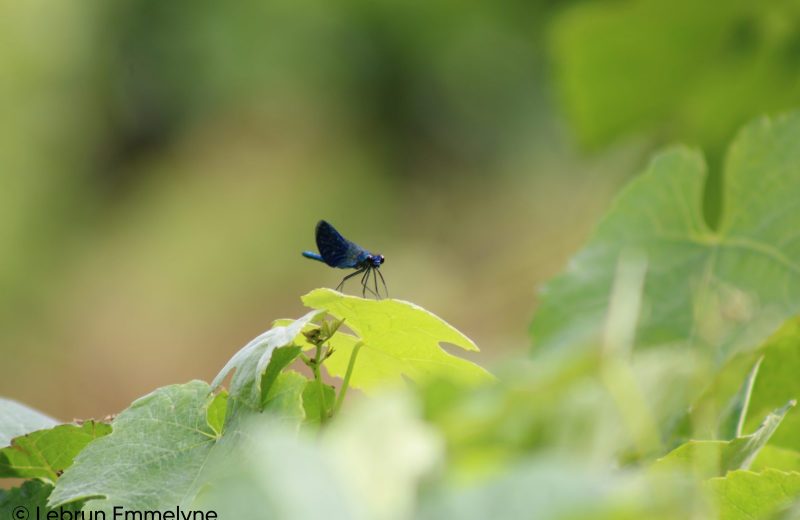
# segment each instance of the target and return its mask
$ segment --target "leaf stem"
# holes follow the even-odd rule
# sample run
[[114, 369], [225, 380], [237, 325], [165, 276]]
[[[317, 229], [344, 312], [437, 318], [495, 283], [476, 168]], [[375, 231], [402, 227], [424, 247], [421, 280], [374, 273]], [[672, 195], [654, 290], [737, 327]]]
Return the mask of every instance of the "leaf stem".
[[333, 414], [336, 414], [342, 405], [349, 385], [350, 378], [352, 374], [358, 353], [360, 349], [363, 345], [363, 341], [359, 341], [355, 345], [351, 354], [348, 365], [339, 394], [333, 409]]
[[313, 375], [318, 386], [320, 417], [320, 425], [325, 424], [328, 418], [328, 410], [325, 401], [325, 396], [322, 378], [321, 377], [320, 367], [322, 355], [322, 343], [320, 342], [316, 344], [316, 351], [312, 366]]

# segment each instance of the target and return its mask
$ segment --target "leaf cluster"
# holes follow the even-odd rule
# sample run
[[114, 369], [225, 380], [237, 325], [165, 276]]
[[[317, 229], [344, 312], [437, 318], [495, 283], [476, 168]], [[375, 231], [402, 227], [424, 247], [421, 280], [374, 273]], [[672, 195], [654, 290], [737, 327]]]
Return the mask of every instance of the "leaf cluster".
[[[160, 388], [134, 402], [109, 424], [98, 420], [66, 425], [11, 401], [0, 401], [0, 476], [29, 479], [20, 486], [0, 493], [0, 514], [20, 504], [109, 512], [114, 507], [166, 510], [178, 507], [217, 510], [221, 518], [582, 518], [659, 518], [788, 519], [800, 513], [800, 419], [795, 405], [800, 392], [800, 236], [796, 212], [800, 186], [800, 113], [758, 120], [744, 128], [729, 149], [720, 228], [712, 229], [703, 222], [704, 160], [694, 149], [674, 148], [659, 155], [620, 195], [568, 268], [542, 289], [540, 306], [530, 329], [536, 346], [530, 356], [510, 359], [491, 373], [442, 349], [444, 343], [475, 352], [476, 344], [439, 317], [411, 303], [395, 300], [370, 301], [319, 288], [302, 298], [310, 312], [296, 320], [280, 320], [237, 352], [211, 383], [197, 381]], [[342, 406], [351, 386], [368, 396]]]

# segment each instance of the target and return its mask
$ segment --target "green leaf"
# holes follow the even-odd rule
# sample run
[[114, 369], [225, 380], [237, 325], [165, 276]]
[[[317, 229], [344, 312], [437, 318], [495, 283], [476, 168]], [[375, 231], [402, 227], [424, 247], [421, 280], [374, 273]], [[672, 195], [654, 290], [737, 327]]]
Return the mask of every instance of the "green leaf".
[[306, 423], [312, 425], [318, 425], [321, 421], [321, 410], [320, 385], [322, 388], [322, 394], [326, 409], [330, 411], [333, 407], [336, 396], [336, 392], [332, 386], [325, 384], [321, 385], [314, 381], [308, 381], [303, 391], [302, 397], [304, 410], [305, 410]]
[[262, 383], [269, 384], [286, 365], [288, 356], [292, 349], [282, 351], [276, 359], [276, 364], [281, 368], [274, 367], [270, 368], [273, 354], [276, 350], [292, 345], [296, 337], [304, 327], [321, 313], [313, 311], [298, 319], [284, 326], [277, 326], [263, 333], [252, 340], [233, 356], [214, 379], [211, 385], [214, 389], [218, 388], [231, 370], [236, 369], [231, 381], [229, 390], [230, 398], [235, 402], [229, 413], [229, 421], [233, 416], [240, 405], [253, 410], [259, 410], [265, 396], [270, 388], [262, 388]]
[[275, 379], [263, 403], [263, 410], [271, 412], [277, 419], [286, 421], [294, 425], [299, 425], [305, 417], [303, 402], [303, 391], [308, 381], [306, 377], [294, 371], [288, 371], [279, 374]]
[[270, 416], [248, 423], [243, 430], [243, 442], [237, 444], [225, 460], [215, 459], [209, 471], [218, 476], [214, 485], [198, 496], [193, 508], [215, 510], [221, 519], [271, 520], [275, 519], [344, 520], [358, 518], [356, 505], [345, 492], [346, 482], [339, 477], [318, 443], [297, 434], [293, 429], [277, 427]]
[[601, 470], [597, 466], [583, 465], [572, 459], [553, 459], [545, 458], [524, 460], [500, 474], [471, 485], [457, 487], [451, 484], [437, 494], [428, 495], [418, 518], [422, 520], [449, 519], [467, 520], [533, 518], [562, 520], [585, 519], [597, 520], [710, 518], [701, 507], [696, 493], [679, 480], [659, 475], [646, 476], [632, 472]]
[[600, 342], [613, 278], [620, 251], [636, 250], [647, 258], [647, 275], [636, 330], [636, 342], [639, 347], [664, 345], [692, 347], [720, 364], [738, 350], [757, 345], [782, 323], [800, 310], [800, 240], [796, 240], [796, 202], [800, 195], [800, 115], [794, 114], [773, 120], [763, 118], [745, 127], [729, 150], [724, 187], [724, 211], [718, 232], [711, 231], [704, 223], [701, 204], [706, 169], [700, 154], [681, 147], [658, 155], [645, 173], [630, 183], [613, 204], [588, 243], [570, 263], [567, 270], [544, 287], [541, 303], [531, 328], [537, 348], [554, 350]]
[[[706, 438], [728, 440], [741, 435], [742, 430], [755, 430], [760, 420], [771, 411], [779, 407], [800, 394], [800, 389], [791, 375], [792, 366], [797, 361], [793, 343], [800, 340], [797, 318], [790, 318], [775, 332], [755, 349], [738, 354], [721, 366], [703, 392], [692, 404], [690, 412], [683, 417], [678, 431], [685, 437]], [[792, 437], [791, 432], [799, 431], [796, 413], [790, 413], [784, 420], [781, 428], [770, 442]], [[790, 373], [776, 378], [776, 371], [781, 372], [787, 366]], [[764, 359], [769, 359], [766, 372], [762, 371]], [[755, 393], [755, 410], [750, 406]]]
[[717, 504], [720, 520], [749, 520], [761, 518], [765, 518], [800, 495], [800, 473], [794, 472], [784, 472], [776, 470], [766, 470], [760, 473], [743, 470], [729, 472], [725, 477], [712, 478], [705, 484]]
[[655, 421], [677, 409], [685, 410], [685, 402], [680, 394], [692, 376], [691, 360], [677, 353], [660, 350], [639, 354], [631, 368], [635, 381], [619, 381], [619, 393], [628, 393], [640, 400], [642, 406], [631, 409], [637, 413], [643, 406], [649, 413], [629, 422], [621, 410], [629, 403], [613, 398], [605, 384], [608, 379], [599, 375], [602, 359], [598, 356], [539, 356], [536, 360], [512, 358], [498, 368], [498, 383], [472, 390], [449, 382], [436, 382], [420, 387], [426, 402], [426, 416], [448, 440], [448, 472], [459, 478], [474, 478], [506, 469], [520, 459], [533, 454], [548, 456], [562, 454], [582, 460], [626, 460], [643, 455], [652, 456], [650, 451], [641, 450], [635, 436], [640, 426], [635, 421]]
[[753, 462], [750, 469], [754, 471], [762, 471], [768, 469], [775, 469], [785, 471], [800, 472], [800, 452], [771, 445], [768, 445], [761, 449]]
[[444, 459], [445, 446], [439, 432], [421, 420], [418, 405], [407, 393], [398, 392], [393, 394], [385, 393], [379, 399], [359, 401], [339, 416], [323, 434], [321, 443], [329, 460], [333, 463], [353, 502], [366, 512], [363, 518], [390, 519], [412, 518], [417, 501], [417, 491], [426, 478], [432, 478], [436, 469], [441, 466]]
[[417, 382], [434, 377], [447, 377], [469, 383], [477, 383], [492, 380], [492, 375], [477, 365], [452, 355], [441, 348], [440, 343], [448, 343], [469, 351], [479, 351], [473, 342], [439, 317], [409, 302], [391, 299], [377, 301], [348, 296], [329, 289], [317, 289], [301, 298], [307, 307], [326, 311], [338, 319], [344, 319], [345, 326], [355, 333], [355, 337], [339, 332], [330, 340], [336, 351], [324, 364], [330, 375], [344, 377], [356, 341], [363, 341], [350, 382], [351, 386], [367, 391], [402, 382], [404, 377]]
[[213, 450], [218, 449], [219, 434], [209, 426], [207, 415], [211, 403], [216, 399], [207, 383], [199, 381], [163, 387], [137, 400], [114, 419], [112, 433], [90, 444], [75, 459], [74, 463], [59, 479], [49, 501], [52, 507], [80, 500], [89, 500], [86, 507], [92, 510], [110, 511], [116, 505], [132, 509], [169, 509], [190, 504], [204, 481], [199, 477]]
[[273, 351], [269, 364], [263, 374], [261, 381], [261, 398], [263, 404], [266, 400], [269, 392], [278, 375], [296, 359], [302, 350], [301, 346], [288, 346], [278, 348]]
[[80, 425], [64, 424], [45, 430], [41, 430], [13, 439], [11, 445], [0, 450], [0, 477], [39, 478], [54, 483], [61, 472], [72, 464], [74, 457], [92, 441], [111, 432], [111, 426], [100, 422], [88, 421]]
[[730, 471], [741, 469], [748, 469], [760, 451], [767, 443], [778, 428], [786, 414], [797, 403], [793, 401], [782, 408], [768, 415], [757, 430], [752, 434], [738, 437], [730, 441], [690, 441], [680, 446], [656, 462], [655, 467], [662, 469], [684, 468], [689, 469], [704, 477], [721, 476]]
[[787, 59], [794, 44], [794, 33], [776, 20], [785, 20], [787, 25], [796, 22], [798, 14], [792, 3], [771, 3], [765, 6], [739, 0], [700, 4], [690, 0], [652, 0], [645, 2], [584, 2], [564, 11], [553, 23], [551, 45], [561, 98], [581, 140], [588, 146], [604, 145], [621, 136], [647, 129], [669, 139], [677, 137], [709, 148], [716, 155], [739, 126], [764, 113], [796, 107], [800, 98], [800, 78], [794, 61]]
[[9, 399], [0, 398], [0, 446], [8, 446], [13, 438], [38, 430], [49, 428], [57, 425], [58, 421], [37, 411]]
[[208, 405], [206, 416], [208, 426], [219, 436], [223, 433], [223, 429], [225, 424], [225, 419], [227, 414], [228, 398], [228, 391], [220, 391]]
[[336, 519], [372, 518], [379, 519], [413, 518], [417, 491], [424, 477], [429, 476], [443, 456], [443, 446], [436, 432], [420, 420], [413, 402], [405, 394], [388, 396], [380, 400], [362, 400], [347, 408], [330, 426], [312, 437], [302, 430], [300, 434], [276, 424], [271, 416], [262, 416], [246, 425], [243, 439], [220, 466], [212, 467], [211, 472], [220, 475], [215, 485], [199, 497], [196, 506], [218, 511], [221, 518], [271, 519], [275, 518]]
[[[800, 320], [792, 319], [777, 333], [771, 337], [763, 349], [764, 359], [753, 388], [750, 404], [750, 411], [746, 424], [751, 425], [756, 421], [759, 414], [763, 416], [764, 412], [773, 409], [788, 400], [800, 398], [800, 327]], [[774, 445], [800, 451], [800, 413], [790, 413], [782, 426], [770, 442]]]
[[[36, 480], [30, 480], [25, 482], [19, 487], [6, 490], [0, 489], [0, 518], [12, 520], [30, 518], [49, 518], [46, 514], [53, 510], [59, 515], [52, 518], [76, 518], [74, 514], [81, 510], [82, 502], [52, 509], [47, 506], [47, 500], [53, 488], [51, 484]], [[71, 512], [74, 516], [67, 516]]]
[[730, 439], [738, 437], [742, 435], [745, 421], [747, 416], [753, 387], [757, 377], [763, 357], [758, 357], [742, 383], [738, 391], [730, 400], [720, 419], [719, 433], [723, 439]]

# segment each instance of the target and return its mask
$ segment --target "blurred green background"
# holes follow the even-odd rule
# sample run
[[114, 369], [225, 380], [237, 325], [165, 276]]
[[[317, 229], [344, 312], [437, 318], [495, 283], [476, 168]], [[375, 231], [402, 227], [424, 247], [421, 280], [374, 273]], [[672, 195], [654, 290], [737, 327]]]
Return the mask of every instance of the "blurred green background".
[[619, 186], [642, 167], [652, 149], [676, 140], [705, 149], [713, 172], [706, 196], [708, 220], [714, 222], [725, 145], [739, 126], [754, 116], [795, 107], [800, 99], [800, 5], [796, 2], [651, 0], [614, 2], [351, 0], [335, 3], [318, 0], [242, 0], [235, 3], [139, 0], [0, 2], [0, 358], [4, 367], [0, 393], [62, 418], [104, 416], [160, 385], [213, 376], [236, 349], [280, 317], [298, 317], [303, 311], [298, 297], [317, 286], [335, 286], [343, 273], [300, 258], [300, 251], [314, 247], [313, 228], [319, 218], [330, 220], [349, 238], [388, 257], [383, 269], [392, 296], [413, 301], [445, 318], [479, 343], [482, 363], [529, 348], [528, 324], [536, 306], [536, 286], [556, 273], [585, 238]]

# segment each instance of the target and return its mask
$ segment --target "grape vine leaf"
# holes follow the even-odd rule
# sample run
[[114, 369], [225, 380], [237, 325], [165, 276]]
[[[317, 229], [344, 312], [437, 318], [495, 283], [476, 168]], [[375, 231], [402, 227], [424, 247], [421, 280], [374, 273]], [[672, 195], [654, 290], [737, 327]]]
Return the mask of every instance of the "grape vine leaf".
[[785, 472], [773, 469], [769, 469], [759, 473], [745, 470], [732, 471], [724, 477], [712, 478], [706, 482], [706, 487], [713, 497], [718, 509], [719, 517], [724, 520], [750, 520], [758, 518], [769, 518], [771, 514], [800, 496], [800, 472]]
[[293, 345], [278, 348], [273, 351], [268, 365], [261, 378], [261, 400], [263, 405], [267, 400], [273, 384], [285, 368], [289, 366], [299, 355], [302, 349], [300, 346]]
[[[758, 421], [758, 416], [790, 399], [800, 399], [800, 340], [800, 320], [793, 318], [781, 330], [768, 340], [763, 349], [763, 359], [758, 376], [754, 382], [746, 424], [751, 426]], [[788, 415], [780, 429], [776, 433], [770, 443], [776, 446], [800, 451], [800, 414], [793, 413]]]
[[263, 402], [262, 410], [271, 412], [276, 420], [284, 421], [292, 425], [299, 425], [305, 418], [303, 398], [303, 392], [309, 380], [304, 376], [292, 370], [278, 374], [271, 386]]
[[0, 478], [39, 478], [54, 484], [60, 473], [71, 465], [74, 457], [92, 441], [111, 432], [111, 427], [103, 422], [87, 421], [80, 425], [68, 424], [58, 425], [50, 429], [36, 431], [13, 439], [11, 445], [0, 450]]
[[341, 377], [345, 375], [352, 351], [357, 341], [362, 343], [350, 381], [351, 386], [369, 392], [385, 386], [402, 382], [404, 377], [417, 382], [436, 376], [450, 378], [468, 383], [477, 383], [493, 380], [492, 376], [478, 365], [450, 354], [441, 348], [440, 343], [448, 343], [469, 351], [478, 351], [477, 346], [468, 338], [445, 321], [426, 310], [411, 303], [396, 299], [371, 300], [345, 295], [329, 289], [316, 289], [303, 297], [302, 301], [306, 306], [327, 312], [336, 318], [345, 320], [344, 325], [353, 332], [355, 336], [338, 331], [330, 341], [336, 351], [323, 365], [332, 376]]
[[187, 505], [192, 501], [203, 482], [199, 477], [212, 451], [221, 449], [220, 436], [209, 424], [208, 411], [215, 399], [208, 384], [199, 380], [185, 384], [163, 387], [135, 401], [131, 406], [116, 417], [112, 424], [112, 433], [91, 443], [76, 457], [72, 466], [68, 468], [58, 480], [49, 500], [51, 507], [88, 499], [86, 509], [108, 511], [117, 505], [133, 509], [174, 509], [176, 505]]
[[791, 401], [783, 407], [769, 414], [763, 421], [760, 427], [753, 434], [741, 436], [729, 441], [689, 441], [678, 447], [656, 462], [654, 466], [660, 469], [670, 469], [679, 468], [690, 469], [705, 477], [724, 476], [727, 472], [740, 469], [748, 469], [760, 451], [767, 443], [781, 424], [788, 411], [795, 406], [797, 402]]
[[[787, 402], [800, 397], [800, 386], [794, 376], [795, 370], [800, 370], [800, 321], [793, 316], [757, 347], [734, 356], [718, 368], [701, 395], [692, 402], [691, 410], [682, 417], [675, 433], [684, 439], [689, 437], [727, 440], [741, 435], [741, 431], [752, 431], [758, 428], [763, 417]], [[769, 443], [791, 446], [800, 432], [800, 422], [796, 411], [786, 415], [780, 428], [771, 439]]]
[[208, 471], [217, 475], [215, 485], [198, 495], [193, 507], [217, 511], [221, 519], [271, 520], [277, 518], [294, 518], [314, 520], [342, 520], [358, 518], [353, 503], [344, 491], [344, 481], [340, 479], [318, 443], [294, 431], [275, 424], [268, 415], [247, 423], [243, 428], [243, 442], [237, 443], [225, 460], [215, 459]]
[[230, 371], [235, 369], [229, 388], [229, 396], [233, 402], [229, 411], [230, 419], [235, 414], [238, 407], [243, 406], [251, 410], [260, 410], [269, 390], [266, 386], [274, 381], [279, 371], [291, 362], [284, 353], [289, 352], [300, 352], [293, 349], [289, 349], [276, 356], [275, 362], [280, 364], [278, 368], [270, 367], [273, 360], [273, 354], [279, 349], [291, 346], [298, 335], [320, 312], [312, 311], [299, 319], [270, 329], [253, 339], [233, 356], [214, 379], [211, 385], [214, 389], [218, 388]]
[[703, 220], [701, 204], [706, 165], [698, 153], [681, 147], [658, 155], [646, 171], [623, 190], [597, 228], [588, 243], [571, 261], [566, 271], [542, 288], [541, 303], [530, 329], [538, 348], [558, 350], [600, 342], [615, 269], [621, 250], [635, 250], [646, 256], [648, 268], [636, 330], [636, 346], [681, 345], [695, 348], [720, 363], [739, 350], [756, 346], [782, 323], [800, 310], [800, 234], [797, 230], [795, 210], [800, 193], [800, 114], [795, 113], [775, 119], [762, 118], [745, 127], [731, 146], [727, 160], [723, 200], [724, 208], [718, 232], [708, 228]]
[[757, 472], [767, 469], [775, 469], [785, 471], [800, 472], [800, 452], [776, 446], [770, 444], [761, 449], [752, 464], [750, 469]]
[[218, 435], [221, 435], [224, 429], [225, 421], [227, 413], [228, 399], [228, 395], [227, 391], [220, 391], [208, 405], [206, 414], [208, 426]]
[[[85, 510], [109, 512], [116, 506], [132, 509], [164, 510], [190, 505], [203, 486], [214, 480], [214, 475], [205, 471], [210, 460], [223, 460], [241, 437], [241, 429], [247, 418], [260, 414], [243, 408], [237, 421], [222, 420], [227, 414], [223, 407], [231, 401], [222, 394], [214, 395], [206, 382], [194, 381], [185, 384], [163, 387], [136, 401], [112, 422], [112, 433], [88, 445], [58, 480], [49, 501], [52, 507], [82, 500], [88, 501]], [[307, 380], [296, 372], [286, 372], [276, 378], [264, 406], [273, 420], [287, 422], [295, 427], [303, 420], [302, 392]]]
[[351, 497], [366, 513], [362, 518], [389, 519], [413, 518], [421, 483], [433, 477], [444, 461], [445, 443], [439, 431], [422, 421], [418, 403], [407, 392], [387, 393], [379, 399], [363, 400], [350, 407], [323, 432], [321, 442]]
[[[78, 518], [76, 515], [83, 503], [70, 504], [66, 506], [52, 509], [47, 506], [47, 500], [53, 488], [52, 484], [37, 480], [27, 480], [18, 487], [6, 490], [0, 488], [0, 518], [9, 519], [22, 519], [31, 516], [35, 518]], [[56, 516], [48, 516], [49, 511], [55, 511]]]
[[4, 446], [8, 446], [13, 438], [38, 430], [50, 428], [57, 425], [60, 422], [54, 419], [15, 401], [7, 399], [0, 398], [0, 447]]
[[[188, 505], [211, 476], [202, 473], [211, 456], [222, 458], [234, 444], [231, 439], [240, 438], [241, 428], [247, 418], [261, 411], [268, 411], [273, 418], [297, 426], [305, 417], [302, 395], [308, 379], [295, 372], [280, 372], [300, 351], [292, 346], [295, 336], [320, 313], [314, 311], [287, 325], [275, 327], [260, 335], [235, 354], [210, 385], [200, 381], [164, 387], [136, 401], [113, 421], [111, 434], [91, 444], [79, 454], [74, 463], [59, 479], [50, 499], [51, 504], [60, 505], [80, 500], [89, 500], [86, 509], [108, 511], [117, 505], [140, 509], [165, 509]], [[235, 367], [229, 392], [212, 393]], [[271, 370], [272, 354], [277, 351], [284, 352], [276, 357], [277, 369]]]
[[217, 483], [199, 496], [194, 506], [218, 511], [220, 518], [272, 519], [277, 518], [332, 519], [383, 519], [412, 518], [419, 488], [426, 477], [431, 477], [444, 455], [444, 445], [437, 432], [421, 420], [415, 403], [406, 393], [379, 400], [361, 400], [345, 410], [330, 426], [313, 436], [303, 429], [299, 434], [274, 422], [270, 416], [259, 416], [245, 426], [244, 442], [238, 444], [221, 466], [211, 468], [211, 472], [220, 475]]

